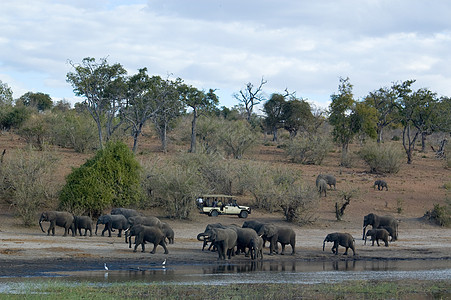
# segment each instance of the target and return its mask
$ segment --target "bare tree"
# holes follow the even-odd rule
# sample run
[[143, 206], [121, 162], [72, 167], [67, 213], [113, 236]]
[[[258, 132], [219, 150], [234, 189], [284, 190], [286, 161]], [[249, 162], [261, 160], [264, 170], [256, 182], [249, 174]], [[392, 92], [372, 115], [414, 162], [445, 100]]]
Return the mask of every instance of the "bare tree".
[[254, 90], [254, 86], [251, 82], [247, 83], [245, 89], [240, 91], [238, 94], [234, 94], [234, 98], [235, 98], [244, 105], [246, 112], [246, 118], [248, 122], [250, 121], [252, 116], [253, 108], [264, 100], [264, 97], [262, 93], [262, 86], [268, 82], [262, 78], [259, 86]]

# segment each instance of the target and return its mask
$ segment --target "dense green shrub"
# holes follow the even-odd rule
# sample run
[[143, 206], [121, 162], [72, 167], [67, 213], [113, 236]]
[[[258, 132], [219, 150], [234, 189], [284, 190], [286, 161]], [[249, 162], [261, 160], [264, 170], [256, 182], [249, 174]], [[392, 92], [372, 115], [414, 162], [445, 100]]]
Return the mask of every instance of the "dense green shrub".
[[326, 135], [320, 135], [312, 136], [302, 135], [292, 140], [287, 144], [286, 151], [287, 156], [295, 163], [308, 164], [320, 165], [331, 149], [332, 148], [332, 144], [329, 137]]
[[451, 199], [448, 198], [445, 205], [441, 206], [438, 204], [434, 204], [434, 206], [432, 210], [426, 212], [425, 216], [424, 217], [440, 226], [447, 227], [451, 226]]
[[391, 143], [380, 144], [372, 143], [367, 143], [358, 153], [361, 158], [367, 163], [370, 168], [370, 172], [377, 173], [396, 173], [399, 171], [402, 159], [403, 159], [403, 153], [397, 144]]
[[67, 210], [78, 213], [87, 213], [95, 216], [99, 215], [106, 209], [110, 207], [125, 207], [138, 205], [142, 198], [142, 189], [140, 184], [141, 174], [141, 168], [130, 149], [124, 143], [120, 142], [109, 142], [103, 150], [99, 150], [94, 158], [90, 159], [79, 168], [74, 168], [71, 174], [69, 174], [66, 180], [66, 184], [63, 188], [60, 194], [60, 205]]
[[24, 225], [29, 226], [36, 222], [36, 214], [41, 206], [51, 206], [51, 202], [57, 199], [57, 193], [58, 187], [55, 186], [55, 181], [53, 177], [55, 166], [57, 159], [51, 154], [47, 152], [36, 152], [29, 150], [16, 151], [6, 152], [3, 162], [0, 165], [0, 196], [4, 199], [13, 207], [17, 216], [22, 219]]
[[19, 135], [24, 138], [29, 145], [37, 149], [42, 151], [46, 145], [50, 144], [51, 120], [52, 116], [48, 114], [38, 114], [33, 114], [23, 123], [18, 132]]
[[23, 106], [18, 106], [14, 107], [10, 106], [2, 106], [0, 112], [0, 128], [8, 130], [12, 128], [18, 128], [31, 116], [30, 110]]

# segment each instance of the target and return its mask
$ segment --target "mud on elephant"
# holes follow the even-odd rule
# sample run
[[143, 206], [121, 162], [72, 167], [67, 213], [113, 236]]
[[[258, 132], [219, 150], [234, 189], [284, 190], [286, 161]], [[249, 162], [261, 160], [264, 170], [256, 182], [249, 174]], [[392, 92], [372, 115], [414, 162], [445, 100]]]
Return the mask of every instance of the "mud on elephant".
[[55, 226], [63, 227], [65, 229], [64, 236], [68, 236], [69, 230], [72, 230], [72, 236], [75, 236], [74, 223], [74, 217], [71, 213], [58, 211], [46, 211], [41, 214], [40, 218], [39, 223], [41, 229], [45, 234], [45, 232], [42, 226], [42, 222], [51, 222], [47, 232], [49, 236], [51, 231], [53, 236], [55, 235]]
[[332, 249], [331, 247], [332, 253], [333, 253], [337, 255], [338, 253], [338, 247], [339, 245], [345, 247], [345, 250], [344, 255], [347, 255], [349, 247], [353, 250], [353, 255], [355, 255], [355, 241], [351, 234], [347, 233], [342, 233], [334, 232], [336, 233], [331, 233], [327, 235], [323, 242], [323, 250], [324, 252], [326, 242], [332, 242], [334, 243]]

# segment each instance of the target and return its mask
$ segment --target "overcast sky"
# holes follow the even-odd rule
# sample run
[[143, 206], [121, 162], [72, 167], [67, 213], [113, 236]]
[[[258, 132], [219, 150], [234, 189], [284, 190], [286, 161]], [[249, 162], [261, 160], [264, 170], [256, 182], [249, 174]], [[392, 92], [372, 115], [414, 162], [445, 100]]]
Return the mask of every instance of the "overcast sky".
[[14, 99], [29, 91], [48, 93], [55, 101], [64, 98], [72, 103], [82, 100], [75, 97], [71, 86], [66, 81], [66, 74], [73, 70], [68, 60], [78, 63], [85, 57], [106, 58], [110, 64], [121, 63], [131, 76], [140, 68], [147, 67], [150, 75], [181, 77], [186, 82], [200, 89], [216, 88], [222, 105], [231, 107], [239, 103], [232, 97], [249, 82], [258, 85], [262, 77], [268, 82], [263, 89], [268, 98], [274, 92], [282, 93], [285, 89], [321, 107], [327, 107], [330, 102], [330, 95], [337, 92], [340, 77], [350, 77], [356, 98], [360, 99], [372, 91], [399, 81], [416, 79], [415, 88], [427, 87], [439, 95], [451, 96], [451, 2], [444, 0], [307, 0], [148, 0], [69, 0], [0, 0], [0, 80], [12, 87]]

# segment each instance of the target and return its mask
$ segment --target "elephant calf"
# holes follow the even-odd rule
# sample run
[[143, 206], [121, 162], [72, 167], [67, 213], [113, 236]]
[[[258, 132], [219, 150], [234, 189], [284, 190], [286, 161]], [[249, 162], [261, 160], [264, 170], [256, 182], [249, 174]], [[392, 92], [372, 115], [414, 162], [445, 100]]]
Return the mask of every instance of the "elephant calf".
[[367, 231], [365, 238], [365, 245], [366, 243], [366, 238], [367, 236], [371, 236], [372, 246], [374, 246], [374, 242], [376, 241], [377, 242], [377, 246], [380, 246], [379, 241], [380, 240], [384, 241], [385, 245], [385, 247], [388, 247], [389, 246], [388, 241], [389, 234], [387, 230], [385, 229], [371, 229]]
[[161, 222], [161, 224], [160, 228], [167, 239], [169, 244], [174, 244], [174, 235], [175, 237], [174, 231], [167, 223]]
[[85, 229], [84, 236], [87, 236], [87, 232], [89, 229], [90, 235], [91, 237], [92, 235], [92, 219], [88, 216], [75, 216], [74, 219], [74, 226], [75, 234], [78, 230], [80, 236], [82, 236], [82, 234], [81, 230], [84, 229]]
[[142, 230], [137, 234], [135, 242], [135, 246], [133, 252], [137, 252], [137, 248], [140, 244], [142, 247], [142, 252], [145, 252], [145, 244], [146, 242], [153, 243], [154, 245], [153, 250], [149, 253], [154, 254], [157, 246], [160, 245], [164, 248], [164, 254], [168, 254], [169, 253], [165, 242], [165, 236], [162, 231], [158, 227], [154, 226], [147, 226], [139, 225], [140, 224], [134, 226], [142, 226]]
[[338, 247], [339, 245], [345, 247], [345, 250], [344, 255], [348, 255], [348, 249], [351, 248], [353, 252], [353, 255], [355, 255], [355, 241], [351, 234], [347, 233], [342, 233], [334, 232], [336, 233], [332, 233], [328, 234], [323, 242], [323, 252], [325, 247], [325, 242], [333, 242], [332, 253], [336, 254], [337, 256], [338, 252]]
[[373, 188], [374, 190], [377, 185], [378, 190], [383, 190], [385, 187], [388, 192], [388, 187], [386, 182], [383, 180], [376, 180], [374, 183]]
[[252, 260], [259, 259], [257, 258], [263, 259], [263, 240], [260, 236], [256, 236], [258, 237], [252, 239], [250, 243], [250, 252], [251, 258]]
[[333, 175], [327, 174], [319, 174], [317, 177], [316, 181], [316, 185], [317, 187], [320, 179], [321, 179], [325, 180], [327, 184], [328, 184], [331, 189], [333, 184], [334, 188], [335, 191], [336, 187], [336, 179]]
[[324, 193], [324, 197], [326, 197], [327, 187], [327, 182], [323, 179], [321, 177], [317, 183], [318, 193], [319, 191], [320, 197], [322, 193]]

